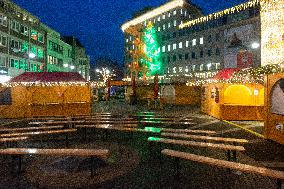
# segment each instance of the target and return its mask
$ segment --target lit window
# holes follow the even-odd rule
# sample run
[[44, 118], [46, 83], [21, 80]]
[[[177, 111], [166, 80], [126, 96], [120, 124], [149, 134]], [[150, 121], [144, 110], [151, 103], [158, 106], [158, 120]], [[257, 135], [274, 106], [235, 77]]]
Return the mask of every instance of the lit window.
[[208, 64], [207, 65], [207, 70], [210, 71], [211, 69], [212, 64], [210, 63]]
[[216, 63], [216, 70], [219, 70], [220, 68], [220, 63]]
[[173, 13], [173, 15], [176, 15], [176, 10], [174, 10]]
[[127, 37], [126, 42], [128, 42], [128, 38]]
[[187, 15], [187, 11], [184, 11], [184, 16], [186, 16]]
[[168, 17], [171, 17], [171, 13], [168, 13]]
[[183, 21], [181, 21], [180, 24], [183, 24]]
[[182, 48], [182, 42], [179, 43], [179, 48]]
[[173, 73], [176, 73], [176, 67], [173, 67]]
[[158, 17], [158, 21], [160, 21], [160, 17]]
[[162, 28], [158, 27], [158, 31], [161, 31], [161, 29]]
[[147, 24], [146, 20], [145, 22], [144, 20], [144, 26], [148, 25]]
[[172, 50], [171, 49], [171, 45], [168, 45], [168, 51]]
[[165, 24], [163, 24], [163, 30], [165, 30], [166, 26], [165, 28]]
[[179, 67], [179, 72], [182, 72], [183, 71], [183, 67]]
[[204, 42], [204, 40], [202, 36], [200, 39], [200, 44], [203, 44]]
[[196, 39], [193, 39], [192, 42], [192, 46], [195, 46], [196, 44]]
[[173, 50], [177, 49], [176, 48], [176, 44], [173, 44]]
[[192, 65], [192, 71], [195, 71], [196, 67], [196, 65]]
[[165, 19], [165, 15], [163, 15], [162, 18]]
[[162, 47], [162, 52], [165, 52], [165, 46]]
[[153, 22], [156, 23], [156, 19], [154, 19]]
[[130, 42], [132, 40], [132, 36], [130, 36], [129, 39]]
[[189, 71], [188, 66], [185, 66], [185, 72], [188, 72]]
[[44, 39], [43, 34], [39, 33], [38, 34], [38, 41], [42, 43], [44, 42]]
[[170, 73], [170, 68], [167, 68], [167, 73]]
[[175, 26], [177, 25], [177, 21], [175, 19], [173, 22], [174, 27]]
[[203, 64], [201, 64], [200, 67], [200, 71], [203, 71]]
[[160, 46], [157, 51], [159, 54], [160, 50]]
[[183, 14], [183, 9], [182, 10], [181, 8], [180, 13]]
[[169, 22], [168, 24], [168, 28], [170, 28], [171, 27], [171, 23]]
[[189, 47], [189, 41], [186, 41], [186, 47]]

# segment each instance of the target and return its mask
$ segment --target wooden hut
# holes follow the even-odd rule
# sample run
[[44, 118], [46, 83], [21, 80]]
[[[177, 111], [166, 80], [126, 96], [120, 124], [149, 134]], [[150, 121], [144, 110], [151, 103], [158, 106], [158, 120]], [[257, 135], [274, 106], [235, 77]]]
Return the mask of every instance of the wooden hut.
[[83, 115], [87, 115], [91, 113], [91, 90], [89, 85], [83, 77], [79, 73], [71, 72], [42, 72], [38, 73], [32, 72], [26, 72], [12, 79], [10, 82], [0, 86], [0, 118], [26, 118], [44, 116], [60, 116]]

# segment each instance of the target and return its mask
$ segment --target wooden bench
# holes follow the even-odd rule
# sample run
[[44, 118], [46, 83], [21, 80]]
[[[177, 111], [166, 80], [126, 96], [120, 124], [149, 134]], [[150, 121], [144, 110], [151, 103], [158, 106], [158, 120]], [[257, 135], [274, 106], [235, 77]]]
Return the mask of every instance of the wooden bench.
[[86, 157], [90, 157], [92, 158], [91, 175], [93, 178], [94, 174], [94, 158], [97, 157], [106, 158], [109, 154], [109, 150], [105, 149], [47, 149], [27, 148], [8, 148], [6, 149], [0, 149], [0, 154], [3, 155], [14, 155], [19, 157], [18, 172], [19, 173], [21, 172], [22, 160], [22, 156], [25, 155], [38, 155], [57, 156], [73, 156]]
[[22, 131], [38, 130], [53, 129], [62, 129], [65, 127], [62, 125], [58, 125], [56, 126], [47, 126], [33, 127], [29, 127], [13, 128], [2, 128], [1, 127], [0, 132], [7, 132]]
[[[160, 143], [177, 145], [188, 146], [201, 147], [217, 149], [222, 150], [227, 150], [227, 156], [228, 160], [232, 160], [236, 161], [237, 157], [236, 153], [237, 151], [242, 152], [240, 151], [245, 151], [245, 149], [243, 146], [239, 146], [224, 144], [209, 143], [201, 142], [190, 141], [180, 140], [169, 139], [165, 138], [153, 137], [149, 137], [148, 140], [148, 142], [155, 142]], [[233, 152], [232, 156], [231, 157], [231, 152]]]
[[172, 121], [157, 121], [151, 120], [153, 121], [149, 120], [143, 120], [141, 121], [140, 122], [140, 123], [145, 124], [159, 124], [174, 125], [196, 125], [196, 123], [194, 122], [188, 122]]
[[26, 140], [29, 138], [27, 137], [15, 137], [11, 138], [0, 138], [0, 142], [2, 142], [6, 144], [6, 147], [12, 147], [12, 143], [20, 141]]
[[179, 174], [180, 168], [178, 159], [184, 159], [189, 160], [200, 163], [206, 164], [223, 168], [226, 168], [243, 172], [253, 173], [277, 179], [277, 188], [280, 189], [284, 179], [284, 172], [270, 169], [266, 168], [260, 167], [244, 164], [222, 160], [197, 155], [189, 153], [177, 151], [166, 149], [165, 149], [160, 152], [165, 155], [176, 158], [177, 166], [177, 174]]
[[200, 130], [184, 129], [177, 129], [165, 128], [161, 128], [162, 133], [163, 132], [167, 132], [180, 133], [188, 133], [203, 134], [213, 134], [217, 133], [215, 131], [207, 130]]
[[69, 140], [68, 133], [75, 132], [78, 130], [76, 129], [63, 129], [61, 130], [56, 130], [42, 131], [28, 132], [14, 133], [4, 134], [0, 134], [0, 137], [11, 137], [28, 136], [43, 135], [56, 134], [65, 134], [65, 143], [67, 147], [69, 144]]
[[185, 134], [171, 133], [161, 133], [161, 136], [168, 137], [173, 137], [187, 139], [193, 139], [209, 141], [223, 142], [240, 143], [248, 143], [248, 140], [243, 139], [231, 138], [215, 137], [206, 136], [194, 135]]

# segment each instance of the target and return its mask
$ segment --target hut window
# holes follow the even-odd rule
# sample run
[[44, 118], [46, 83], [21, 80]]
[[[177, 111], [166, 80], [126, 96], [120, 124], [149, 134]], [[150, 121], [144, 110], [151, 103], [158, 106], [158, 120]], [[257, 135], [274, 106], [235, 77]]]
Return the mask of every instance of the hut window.
[[0, 105], [11, 105], [12, 103], [11, 88], [6, 88], [0, 92]]

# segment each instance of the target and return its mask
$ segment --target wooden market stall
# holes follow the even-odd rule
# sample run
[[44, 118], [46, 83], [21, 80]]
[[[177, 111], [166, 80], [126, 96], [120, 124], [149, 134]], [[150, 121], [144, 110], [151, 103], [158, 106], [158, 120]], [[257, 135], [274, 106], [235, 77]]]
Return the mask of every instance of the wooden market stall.
[[0, 118], [25, 118], [41, 116], [60, 116], [83, 115], [91, 114], [91, 90], [89, 85], [83, 77], [79, 73], [71, 72], [44, 72], [38, 73], [30, 72], [26, 72], [14, 78], [8, 83], [0, 87]]
[[202, 87], [201, 102], [201, 111], [202, 111], [212, 116], [222, 120], [264, 120], [264, 89], [263, 85], [255, 83], [232, 83], [220, 82], [228, 80], [239, 70], [234, 68], [228, 68], [222, 70], [215, 75], [213, 79], [219, 82], [206, 84]]
[[265, 81], [265, 106], [266, 108], [265, 113], [266, 111], [264, 130], [264, 134], [266, 138], [273, 140], [281, 144], [284, 144], [284, 126], [283, 128], [284, 122], [284, 76], [283, 72], [278, 74], [273, 74], [266, 76]]

